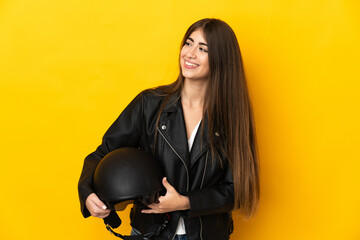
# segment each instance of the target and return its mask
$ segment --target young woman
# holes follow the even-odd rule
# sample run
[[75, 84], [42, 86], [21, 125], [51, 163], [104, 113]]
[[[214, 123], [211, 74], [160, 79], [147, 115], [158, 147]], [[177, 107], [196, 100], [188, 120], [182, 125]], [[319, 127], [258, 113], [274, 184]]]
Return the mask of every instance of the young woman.
[[162, 181], [167, 193], [159, 198], [159, 203], [150, 204], [146, 210], [135, 205], [132, 210], [131, 223], [134, 235], [153, 231], [154, 225], [162, 222], [161, 215], [165, 213], [171, 217], [167, 227], [154, 239], [186, 239], [217, 240], [228, 239], [232, 231], [231, 211], [237, 209], [247, 217], [253, 215], [257, 207], [259, 198], [259, 168], [257, 159], [254, 121], [245, 78], [239, 46], [233, 30], [223, 21], [216, 19], [202, 19], [190, 26], [182, 40], [180, 56], [180, 72], [176, 81], [172, 84], [143, 91], [130, 103], [104, 135], [102, 144], [85, 159], [83, 171], [79, 181], [79, 195], [84, 217], [93, 216], [104, 219], [110, 212], [92, 190], [92, 175], [99, 161], [108, 153], [120, 147], [137, 147], [153, 154], [160, 164], [166, 176]]

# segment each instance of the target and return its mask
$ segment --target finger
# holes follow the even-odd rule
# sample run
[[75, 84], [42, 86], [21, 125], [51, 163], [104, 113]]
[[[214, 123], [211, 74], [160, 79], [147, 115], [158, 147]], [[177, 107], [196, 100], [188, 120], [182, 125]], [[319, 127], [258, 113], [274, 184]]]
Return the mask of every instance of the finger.
[[103, 210], [107, 209], [106, 205], [100, 200], [96, 194], [94, 194], [94, 195], [91, 199], [94, 204], [99, 208], [103, 209]]
[[168, 191], [172, 191], [174, 189], [170, 183], [168, 182], [166, 177], [164, 177], [162, 181], [163, 185], [166, 189]]
[[101, 208], [100, 208], [96, 205], [93, 203], [92, 202], [92, 206], [90, 212], [92, 216], [99, 217], [106, 215], [108, 215], [110, 212], [110, 210], [106, 209], [105, 210]]
[[110, 215], [110, 210], [109, 212], [104, 214], [98, 215], [99, 218], [105, 218]]
[[154, 209], [145, 209], [141, 211], [141, 213], [150, 214], [157, 214], [164, 213], [162, 211]]

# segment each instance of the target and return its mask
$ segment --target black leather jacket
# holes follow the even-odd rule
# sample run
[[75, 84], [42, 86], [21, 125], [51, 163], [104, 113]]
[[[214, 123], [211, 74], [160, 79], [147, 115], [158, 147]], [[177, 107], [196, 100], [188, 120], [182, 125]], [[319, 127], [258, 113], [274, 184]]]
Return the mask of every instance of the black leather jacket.
[[[156, 239], [173, 239], [181, 215], [184, 219], [188, 239], [211, 240], [227, 240], [232, 230], [232, 222], [231, 213], [234, 203], [234, 194], [232, 174], [226, 159], [223, 159], [223, 166], [220, 165], [219, 160], [212, 156], [208, 140], [207, 122], [205, 117], [201, 124], [205, 124], [201, 142], [201, 125], [194, 141], [191, 152], [188, 151], [187, 137], [181, 102], [177, 94], [173, 96], [162, 112], [158, 126], [156, 126], [156, 120], [163, 97], [154, 94], [154, 90], [145, 90], [138, 95], [125, 109], [104, 135], [102, 143], [97, 150], [86, 157], [78, 186], [81, 208], [84, 217], [91, 216], [85, 206], [85, 200], [92, 192], [92, 176], [99, 161], [108, 153], [120, 147], [138, 147], [150, 153], [154, 146], [154, 135], [157, 131], [155, 154], [169, 183], [182, 195], [188, 196], [190, 203], [190, 210], [171, 212], [169, 224]], [[131, 214], [131, 225], [143, 233], [153, 232], [158, 224], [163, 222], [162, 214], [142, 214], [138, 206], [134, 204]]]

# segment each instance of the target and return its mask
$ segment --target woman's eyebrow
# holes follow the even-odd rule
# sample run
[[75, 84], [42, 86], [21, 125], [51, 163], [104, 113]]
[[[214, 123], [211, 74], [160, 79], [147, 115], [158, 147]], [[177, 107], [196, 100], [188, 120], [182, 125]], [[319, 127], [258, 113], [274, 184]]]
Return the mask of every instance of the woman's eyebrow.
[[[202, 45], [207, 46], [207, 44], [202, 42], [200, 42], [199, 45]], [[189, 37], [188, 40], [192, 41], [193, 42], [195, 41], [193, 39]]]

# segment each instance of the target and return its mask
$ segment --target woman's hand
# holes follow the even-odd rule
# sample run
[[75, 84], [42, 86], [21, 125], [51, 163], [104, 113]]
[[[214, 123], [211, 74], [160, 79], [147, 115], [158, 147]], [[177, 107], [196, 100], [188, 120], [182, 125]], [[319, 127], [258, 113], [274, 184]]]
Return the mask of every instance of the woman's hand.
[[91, 193], [87, 198], [85, 204], [87, 208], [92, 216], [100, 218], [104, 218], [108, 216], [110, 214], [110, 210], [106, 209], [106, 205], [101, 201], [95, 193]]
[[165, 196], [160, 196], [159, 199], [159, 203], [155, 203], [148, 205], [150, 209], [146, 209], [142, 210], [142, 213], [163, 213], [181, 210], [185, 210], [190, 209], [190, 205], [188, 197], [180, 195], [175, 189], [175, 188], [170, 185], [167, 180], [165, 176], [162, 181], [163, 184], [167, 191]]

